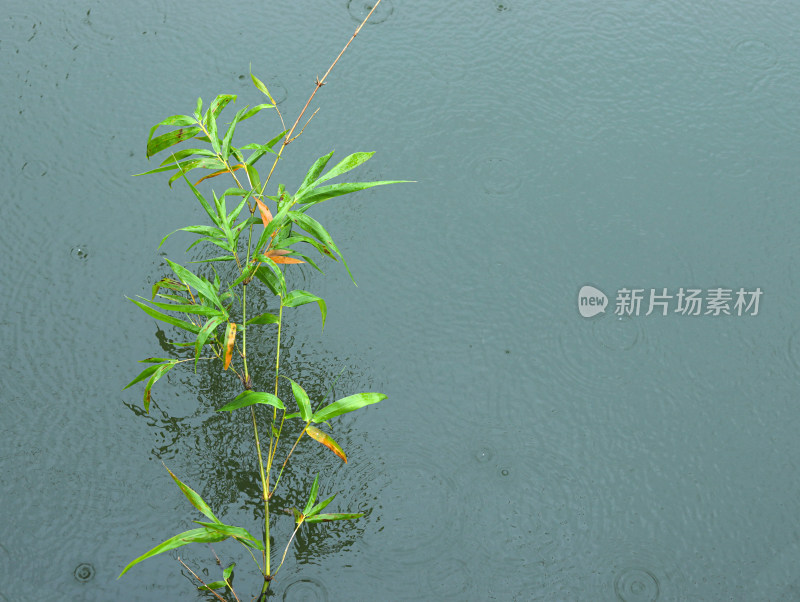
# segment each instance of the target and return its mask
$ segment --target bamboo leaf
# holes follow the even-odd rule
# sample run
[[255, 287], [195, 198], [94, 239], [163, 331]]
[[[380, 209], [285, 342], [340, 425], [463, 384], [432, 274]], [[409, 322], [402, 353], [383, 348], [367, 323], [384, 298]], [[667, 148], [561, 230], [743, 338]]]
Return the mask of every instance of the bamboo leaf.
[[[147, 140], [146, 157], [149, 158], [158, 153], [185, 140], [192, 138], [201, 131], [201, 127], [182, 127], [178, 129]], [[194, 119], [189, 123], [194, 123]]]
[[216, 97], [209, 108], [206, 112], [204, 119], [207, 127], [209, 127], [209, 123], [208, 123], [210, 115], [213, 115], [214, 119], [216, 119], [224, 108], [232, 101], [236, 100], [236, 95], [222, 94]]
[[300, 414], [304, 422], [309, 422], [312, 414], [309, 396], [302, 387], [290, 378], [286, 377], [290, 381], [295, 399], [300, 410]]
[[338, 494], [334, 494], [325, 500], [321, 502], [309, 510], [307, 517], [308, 518], [318, 514], [319, 512], [332, 502]]
[[257, 278], [266, 284], [274, 294], [282, 297], [286, 297], [286, 285], [284, 275], [278, 266], [269, 258], [262, 255], [257, 259], [265, 264], [258, 268], [255, 273]]
[[195, 372], [196, 372], [200, 351], [208, 339], [215, 331], [220, 324], [228, 318], [222, 315], [216, 315], [208, 320], [204, 325], [198, 334], [195, 344]]
[[243, 121], [255, 115], [259, 112], [264, 109], [274, 108], [276, 106], [273, 104], [269, 104], [265, 103], [263, 104], [259, 104], [248, 110], [240, 120]]
[[276, 104], [273, 98], [270, 94], [267, 88], [264, 83], [251, 72], [250, 71], [251, 78], [256, 88], [268, 97], [271, 103], [274, 105]]
[[387, 397], [385, 394], [369, 392], [371, 393], [361, 393], [349, 396], [336, 401], [321, 409], [314, 413], [311, 420], [315, 423], [321, 423], [343, 414], [348, 413], [369, 405], [380, 402]]
[[273, 314], [269, 313], [264, 313], [257, 316], [246, 321], [246, 325], [255, 324], [273, 324], [279, 322], [279, 318]]
[[199, 521], [192, 521], [198, 524], [217, 531], [230, 537], [233, 537], [239, 540], [244, 540], [252, 542], [257, 548], [262, 550], [264, 549], [263, 544], [245, 529], [244, 528], [228, 525], [218, 522], [210, 523]]
[[176, 475], [169, 469], [165, 466], [170, 475], [193, 506], [199, 510], [204, 515], [212, 520], [216, 524], [220, 524], [220, 522], [213, 513], [208, 505], [198, 493], [178, 479]]
[[151, 301], [148, 301], [153, 305], [162, 309], [173, 311], [205, 316], [209, 315], [216, 316], [223, 316], [222, 312], [216, 308], [199, 304], [174, 304]]
[[238, 111], [234, 117], [227, 130], [222, 142], [221, 153], [223, 159], [227, 159], [231, 152], [231, 145], [237, 123], [243, 118], [249, 108], [247, 106]]
[[374, 154], [374, 152], [357, 152], [346, 157], [325, 174], [317, 179], [316, 180], [317, 184], [321, 183], [338, 176], [351, 170], [370, 159]]
[[363, 517], [365, 513], [337, 513], [335, 514], [320, 514], [305, 519], [305, 522], [313, 524], [313, 523], [326, 522], [337, 520], [351, 520]]
[[118, 578], [124, 575], [133, 566], [146, 559], [156, 555], [194, 542], [207, 543], [212, 543], [222, 541], [228, 537], [218, 531], [203, 527], [178, 534], [160, 544], [128, 564], [123, 570]]
[[[151, 376], [155, 372], [161, 368], [161, 365], [154, 365], [145, 369], [121, 390], [125, 390], [135, 384]], [[148, 362], [151, 360], [140, 360], [143, 362]], [[154, 360], [157, 358], [151, 358]]]
[[208, 300], [212, 302], [227, 316], [227, 313], [216, 293], [213, 289], [210, 284], [206, 282], [186, 268], [165, 258], [166, 261], [175, 274], [184, 282], [195, 289]]
[[177, 362], [171, 362], [169, 363], [160, 365], [154, 373], [152, 374], [145, 387], [143, 397], [143, 403], [146, 413], [149, 413], [149, 409], [151, 400], [151, 388], [163, 375], [176, 365]]
[[309, 169], [300, 187], [297, 192], [296, 196], [300, 197], [306, 189], [316, 182], [320, 174], [334, 153], [332, 150], [331, 152], [315, 161]]
[[319, 489], [319, 475], [317, 474], [312, 485], [308, 501], [303, 511], [303, 515], [307, 515], [310, 510], [313, 506]]
[[410, 181], [374, 181], [372, 182], [342, 183], [308, 189], [302, 196], [299, 196], [295, 199], [297, 203], [305, 206], [304, 210], [311, 206], [332, 198], [377, 186], [390, 184], [412, 182]]
[[346, 463], [347, 463], [347, 458], [341, 447], [333, 439], [330, 435], [313, 426], [308, 425], [305, 430], [308, 435], [313, 439], [317, 441], [329, 449]]
[[140, 302], [130, 298], [127, 298], [141, 308], [146, 313], [157, 320], [165, 322], [196, 334], [199, 333], [200, 327], [196, 325], [179, 319], [156, 310]]
[[322, 328], [324, 329], [327, 312], [326, 302], [321, 298], [306, 291], [297, 289], [290, 292], [286, 295], [283, 301], [283, 305], [287, 307], [295, 307], [314, 302], [318, 303], [322, 319]]
[[266, 205], [257, 197], [255, 197], [261, 217], [264, 228], [266, 229], [273, 218], [272, 214]]
[[233, 400], [216, 411], [231, 411], [256, 404], [262, 404], [271, 405], [279, 409], [284, 410], [284, 405], [279, 398], [274, 395], [269, 393], [250, 391], [244, 391]]
[[225, 334], [225, 345], [223, 365], [223, 370], [227, 370], [232, 359], [233, 349], [236, 337], [237, 327], [236, 323], [229, 322]]

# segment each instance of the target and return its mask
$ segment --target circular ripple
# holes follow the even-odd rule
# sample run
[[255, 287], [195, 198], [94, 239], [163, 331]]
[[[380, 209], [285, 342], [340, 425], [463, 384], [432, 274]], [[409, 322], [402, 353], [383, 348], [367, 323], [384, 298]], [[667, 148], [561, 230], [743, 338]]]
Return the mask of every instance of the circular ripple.
[[82, 583], [86, 583], [90, 581], [94, 578], [95, 574], [95, 570], [92, 564], [88, 563], [80, 563], [75, 569], [73, 574], [76, 580]]
[[636, 568], [628, 568], [621, 571], [615, 579], [614, 584], [615, 592], [618, 598], [624, 602], [656, 602], [659, 598], [660, 592], [659, 581], [655, 575], [646, 569]]
[[588, 392], [609, 391], [621, 391], [620, 387], [630, 380], [634, 372], [633, 367], [632, 354], [636, 352], [644, 339], [642, 324], [643, 317], [621, 317], [613, 315], [602, 315], [591, 319], [596, 322], [589, 324], [587, 319], [582, 318], [566, 323], [560, 330], [558, 344], [560, 352], [552, 357], [554, 374], [563, 376], [562, 382], [576, 384]]
[[45, 163], [37, 159], [33, 159], [24, 162], [21, 168], [21, 172], [23, 176], [30, 180], [34, 180], [43, 177], [48, 174], [48, 169]]
[[306, 601], [327, 601], [329, 597], [327, 589], [320, 581], [310, 578], [303, 578], [289, 584], [284, 591], [282, 598], [285, 602]]
[[[347, 6], [348, 11], [353, 19], [359, 23], [363, 21], [374, 7], [376, 2], [365, 0], [349, 0]], [[373, 25], [382, 23], [392, 16], [394, 9], [393, 5], [390, 0], [383, 0], [374, 12], [367, 22], [367, 25]]]
[[456, 558], [448, 558], [436, 563], [436, 570], [428, 571], [428, 581], [430, 589], [438, 598], [461, 598], [468, 590], [472, 591], [474, 585], [472, 582], [471, 572], [466, 562]]
[[612, 320], [596, 320], [592, 322], [592, 334], [601, 346], [612, 351], [626, 351], [632, 349], [639, 341], [643, 334], [642, 328], [634, 318], [628, 317], [617, 317]]
[[476, 179], [487, 193], [499, 196], [511, 194], [520, 188], [521, 182], [519, 165], [511, 159], [500, 157], [480, 158], [477, 163], [473, 165]]
[[71, 249], [70, 254], [73, 260], [80, 261], [87, 261], [89, 253], [85, 245], [77, 245]]
[[481, 445], [475, 453], [475, 458], [478, 462], [482, 464], [487, 463], [493, 460], [495, 455], [494, 449], [489, 445]]
[[749, 66], [761, 69], [767, 69], [774, 66], [778, 60], [778, 53], [767, 43], [757, 39], [744, 39], [735, 44], [732, 51], [733, 56], [736, 61]]
[[622, 602], [654, 602], [660, 600], [681, 600], [688, 599], [680, 586], [687, 581], [670, 553], [664, 550], [654, 550], [649, 546], [640, 546], [635, 542], [615, 539], [611, 541], [595, 541], [594, 550], [582, 558], [580, 569], [580, 573], [592, 575], [585, 583], [595, 599], [609, 599], [613, 598]]

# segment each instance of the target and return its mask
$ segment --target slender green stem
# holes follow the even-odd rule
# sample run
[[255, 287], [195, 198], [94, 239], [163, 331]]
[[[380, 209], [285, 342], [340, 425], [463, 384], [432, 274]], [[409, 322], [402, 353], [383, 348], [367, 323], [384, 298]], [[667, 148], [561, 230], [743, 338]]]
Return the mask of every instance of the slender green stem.
[[247, 362], [246, 341], [246, 297], [247, 285], [243, 284], [243, 294], [242, 309], [243, 313], [242, 322], [242, 350], [244, 373], [244, 383], [246, 388], [248, 388], [250, 382]]

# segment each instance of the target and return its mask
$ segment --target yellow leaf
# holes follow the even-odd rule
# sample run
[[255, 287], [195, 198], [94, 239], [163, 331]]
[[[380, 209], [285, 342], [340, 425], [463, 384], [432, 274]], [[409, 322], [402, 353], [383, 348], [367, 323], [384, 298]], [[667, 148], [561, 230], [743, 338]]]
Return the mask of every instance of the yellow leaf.
[[327, 447], [332, 451], [346, 463], [348, 462], [345, 454], [342, 449], [328, 434], [313, 426], [309, 425], [305, 430], [310, 437]]
[[256, 201], [258, 205], [261, 216], [262, 222], [265, 228], [272, 221], [273, 217], [269, 209], [260, 199], [256, 198]]
[[233, 347], [235, 342], [237, 327], [236, 323], [228, 323], [225, 336], [226, 342], [225, 342], [224, 365], [224, 370], [227, 370], [230, 364], [232, 357]]
[[220, 170], [218, 171], [203, 177], [195, 183], [195, 186], [199, 185], [203, 181], [210, 178], [227, 173], [231, 173], [235, 171], [244, 167], [244, 164], [239, 164], [232, 166], [230, 170]]

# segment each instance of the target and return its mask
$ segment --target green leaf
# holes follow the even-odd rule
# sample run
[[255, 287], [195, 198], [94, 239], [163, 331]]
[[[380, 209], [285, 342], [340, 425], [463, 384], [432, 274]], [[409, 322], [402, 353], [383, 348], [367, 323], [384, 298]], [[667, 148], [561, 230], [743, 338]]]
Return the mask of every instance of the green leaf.
[[[256, 277], [267, 285], [273, 293], [282, 297], [286, 297], [286, 285], [283, 273], [278, 266], [269, 258], [263, 255], [259, 255], [256, 260], [264, 262], [264, 266], [260, 267], [256, 272]], [[267, 278], [267, 275], [272, 276], [272, 278]]]
[[[192, 138], [201, 131], [201, 127], [183, 127], [148, 140], [146, 151], [147, 158], [183, 141]], [[193, 119], [190, 123], [194, 123]]]
[[283, 305], [286, 307], [295, 307], [314, 302], [318, 302], [321, 314], [323, 331], [327, 313], [327, 308], [325, 300], [306, 291], [297, 289], [290, 292], [286, 295], [283, 301]]
[[309, 510], [305, 517], [309, 518], [317, 514], [328, 505], [329, 505], [338, 494], [335, 494], [321, 502]]
[[210, 142], [214, 151], [217, 155], [221, 154], [220, 142], [218, 137], [218, 133], [216, 120], [216, 116], [212, 111], [207, 118], [207, 125]]
[[145, 410], [148, 414], [151, 398], [151, 388], [163, 375], [175, 366], [177, 362], [173, 362], [160, 365], [156, 371], [152, 375], [146, 384], [143, 396], [143, 402]]
[[368, 405], [380, 402], [388, 396], [380, 393], [367, 392], [369, 393], [361, 393], [349, 396], [336, 401], [321, 409], [314, 413], [311, 420], [316, 423], [324, 422], [340, 415], [354, 411]]
[[195, 372], [196, 372], [200, 351], [205, 344], [207, 340], [215, 331], [218, 326], [223, 322], [227, 320], [227, 316], [218, 315], [209, 319], [198, 334], [195, 344]]
[[[145, 172], [134, 174], [134, 176], [139, 176], [181, 169], [187, 173], [193, 169], [200, 167], [211, 169], [218, 169], [224, 166], [218, 159], [214, 158], [192, 159], [180, 161], [179, 152], [167, 158], [161, 166]], [[169, 179], [170, 186], [173, 181], [180, 177], [180, 173]]]
[[199, 315], [222, 315], [222, 312], [213, 307], [197, 304], [174, 304], [148, 301], [153, 305], [165, 310], [181, 312]]
[[305, 522], [310, 523], [328, 522], [335, 520], [351, 520], [363, 517], [365, 513], [338, 513], [334, 514], [320, 514], [305, 519]]
[[196, 523], [217, 531], [226, 535], [226, 536], [233, 537], [238, 540], [243, 540], [252, 542], [258, 549], [263, 550], [264, 548], [263, 544], [258, 540], [244, 528], [228, 525], [217, 522], [213, 523], [209, 523], [198, 521], [192, 521]]
[[[155, 365], [149, 367], [145, 369], [121, 390], [125, 390], [135, 384], [151, 376], [151, 375], [162, 367], [159, 365]], [[157, 358], [152, 358], [152, 360], [141, 360], [141, 362], [149, 362]]]
[[276, 104], [264, 83], [251, 72], [250, 71], [251, 78], [256, 88], [268, 97], [271, 103], [274, 105]]
[[209, 108], [206, 112], [204, 119], [207, 127], [210, 127], [208, 122], [210, 114], [216, 119], [224, 108], [232, 101], [236, 100], [236, 95], [222, 94], [216, 97]]
[[331, 237], [321, 224], [311, 217], [300, 211], [290, 211], [288, 214], [289, 219], [300, 227], [308, 232], [319, 240], [324, 245], [338, 255], [354, 283], [355, 281], [343, 256], [333, 241]]
[[[216, 524], [220, 524], [220, 522], [213, 513], [208, 505], [199, 494], [179, 480], [174, 473], [165, 466], [170, 475], [193, 506], [199, 510], [204, 515], [212, 520]], [[206, 526], [211, 526], [203, 523], [200, 523]]]
[[272, 150], [274, 145], [278, 142], [282, 140], [288, 130], [284, 130], [264, 145], [255, 144], [251, 144], [241, 147], [241, 150], [255, 150], [248, 158], [246, 162], [247, 164], [252, 165], [259, 160], [262, 156], [268, 152], [275, 154], [277, 154], [276, 151]]
[[202, 113], [202, 98], [198, 96], [195, 113], [194, 114], [197, 120], [199, 121]]
[[158, 545], [128, 564], [121, 573], [118, 578], [124, 575], [133, 566], [146, 559], [156, 555], [194, 542], [205, 543], [212, 543], [225, 540], [228, 537], [216, 530], [203, 527], [178, 534]]
[[273, 104], [269, 104], [265, 103], [263, 104], [259, 104], [248, 110], [240, 120], [243, 121], [255, 115], [259, 112], [264, 109], [274, 108], [276, 106]]
[[374, 152], [357, 152], [346, 157], [325, 174], [317, 179], [315, 183], [321, 183], [338, 176], [351, 170], [370, 159], [374, 154]]
[[200, 327], [196, 325], [163, 313], [156, 310], [140, 302], [128, 297], [128, 299], [137, 305], [146, 313], [157, 320], [159, 320], [196, 334], [199, 333]]
[[412, 182], [410, 181], [374, 181], [371, 182], [342, 183], [318, 187], [307, 190], [302, 197], [299, 196], [295, 199], [297, 203], [306, 206], [304, 210], [311, 206], [324, 201], [328, 199], [377, 186], [399, 183]]
[[227, 319], [228, 314], [217, 295], [209, 283], [206, 282], [186, 268], [173, 262], [167, 258], [164, 258], [175, 274], [185, 283], [197, 290], [204, 297], [215, 304], [223, 313]]
[[236, 125], [244, 116], [246, 114], [249, 107], [245, 107], [237, 112], [233, 120], [229, 126], [223, 139], [221, 150], [222, 157], [226, 159], [230, 154], [231, 145]]
[[216, 411], [231, 411], [256, 404], [262, 404], [271, 405], [279, 409], [284, 410], [284, 405], [279, 398], [274, 395], [269, 393], [250, 391], [245, 391], [238, 395], [235, 399]]
[[170, 177], [167, 184], [171, 187], [173, 182], [181, 178], [185, 174], [194, 169], [200, 168], [217, 171], [225, 169], [225, 166], [223, 162], [216, 158], [208, 158], [204, 159], [191, 160], [182, 165], [181, 173], [177, 173]]
[[190, 188], [209, 216], [214, 224], [221, 227], [221, 225], [218, 221], [218, 219], [207, 201], [197, 189], [189, 180], [186, 176], [186, 172], [181, 168], [181, 174], [187, 184]]
[[272, 324], [279, 323], [279, 318], [273, 314], [269, 313], [264, 313], [257, 316], [246, 321], [245, 325], [256, 324]]
[[300, 410], [300, 415], [305, 422], [309, 422], [312, 414], [309, 396], [302, 387], [290, 378], [286, 377], [290, 381], [292, 388], [294, 397]]
[[210, 591], [216, 589], [220, 589], [228, 587], [228, 584], [224, 581], [216, 581], [203, 585], [197, 586], [197, 589], [203, 591]]
[[304, 192], [306, 188], [310, 186], [315, 182], [326, 165], [334, 153], [332, 150], [330, 153], [318, 159], [309, 169], [297, 193], [298, 198]]
[[152, 290], [152, 297], [153, 299], [161, 288], [165, 288], [170, 290], [181, 291], [188, 291], [189, 289], [186, 285], [176, 280], [169, 278], [164, 277], [153, 285]]
[[304, 515], [307, 515], [310, 510], [313, 506], [319, 489], [319, 481], [318, 483], [319, 474], [317, 474], [313, 483], [312, 486], [308, 501], [303, 512]]

